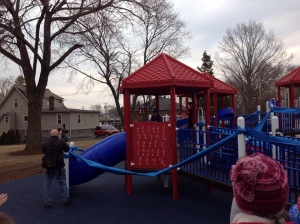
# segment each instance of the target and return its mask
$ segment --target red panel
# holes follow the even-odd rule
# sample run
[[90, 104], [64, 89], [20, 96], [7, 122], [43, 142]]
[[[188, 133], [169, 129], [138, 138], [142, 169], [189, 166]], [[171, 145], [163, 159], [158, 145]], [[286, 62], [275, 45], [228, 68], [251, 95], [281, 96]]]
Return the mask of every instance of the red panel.
[[171, 154], [170, 149], [170, 127], [168, 126], [169, 122], [133, 122], [134, 125], [132, 130], [133, 132], [132, 141], [133, 139], [133, 160], [134, 164], [133, 168], [150, 169], [160, 169], [164, 168], [169, 167]]
[[164, 168], [169, 167], [171, 154], [170, 149], [170, 127], [168, 126], [169, 122], [133, 122], [134, 125], [132, 129], [133, 147], [133, 160], [134, 164], [133, 168], [150, 169], [160, 169]]

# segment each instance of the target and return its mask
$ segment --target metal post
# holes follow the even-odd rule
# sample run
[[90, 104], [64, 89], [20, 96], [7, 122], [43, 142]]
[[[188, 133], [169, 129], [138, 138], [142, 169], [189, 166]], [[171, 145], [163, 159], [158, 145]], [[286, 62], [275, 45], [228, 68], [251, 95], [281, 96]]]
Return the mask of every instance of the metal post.
[[[276, 132], [278, 131], [279, 125], [279, 120], [277, 116], [273, 116], [271, 120], [271, 124], [272, 136], [276, 136]], [[275, 159], [276, 157], [276, 146], [274, 145], [272, 145], [272, 158]]]
[[[246, 155], [245, 144], [245, 136], [242, 132], [241, 134], [238, 134], [238, 158], [244, 157]], [[237, 125], [241, 128], [245, 128], [245, 119], [242, 117], [238, 117], [237, 121]]]
[[170, 116], [167, 114], [166, 113], [164, 121], [169, 121]]
[[[203, 134], [203, 149], [204, 149], [208, 148], [206, 146], [206, 133], [207, 129], [206, 131], [206, 126], [205, 124], [202, 128]], [[207, 156], [204, 156], [204, 162], [207, 163]]]
[[[70, 173], [69, 164], [69, 158], [64, 158], [65, 167], [66, 175], [66, 180], [68, 191], [68, 195], [69, 193], [69, 188], [70, 190], [69, 183], [69, 171]], [[70, 142], [70, 148], [73, 148], [74, 146], [74, 142]], [[68, 156], [69, 156], [69, 152], [65, 152], [64, 154]]]
[[[258, 122], [259, 124], [261, 120], [261, 116], [259, 112], [258, 118]], [[257, 111], [261, 112], [261, 108], [259, 104], [257, 107]]]

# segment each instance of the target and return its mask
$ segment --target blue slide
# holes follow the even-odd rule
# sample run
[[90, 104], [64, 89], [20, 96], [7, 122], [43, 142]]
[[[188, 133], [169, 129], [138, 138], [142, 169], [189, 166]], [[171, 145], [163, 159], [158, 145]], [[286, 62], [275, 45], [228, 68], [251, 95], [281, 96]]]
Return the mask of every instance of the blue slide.
[[[80, 154], [83, 158], [97, 162], [106, 166], [114, 166], [120, 162], [126, 159], [126, 132], [120, 132], [122, 133], [115, 134], [95, 144]], [[69, 160], [70, 173], [69, 176], [70, 180], [69, 182], [71, 186], [82, 184], [87, 182], [95, 178], [101, 174], [105, 172], [105, 171], [97, 168], [91, 167], [83, 161], [78, 158], [72, 157]]]

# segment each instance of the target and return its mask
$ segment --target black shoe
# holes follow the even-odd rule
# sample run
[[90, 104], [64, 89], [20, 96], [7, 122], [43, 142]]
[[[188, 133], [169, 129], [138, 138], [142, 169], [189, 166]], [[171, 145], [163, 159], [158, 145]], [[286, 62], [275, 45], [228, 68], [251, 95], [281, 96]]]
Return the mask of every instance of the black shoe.
[[52, 206], [53, 205], [45, 204], [44, 203], [44, 208], [50, 209]]
[[72, 204], [72, 202], [69, 198], [68, 200], [64, 202], [65, 207], [66, 206]]

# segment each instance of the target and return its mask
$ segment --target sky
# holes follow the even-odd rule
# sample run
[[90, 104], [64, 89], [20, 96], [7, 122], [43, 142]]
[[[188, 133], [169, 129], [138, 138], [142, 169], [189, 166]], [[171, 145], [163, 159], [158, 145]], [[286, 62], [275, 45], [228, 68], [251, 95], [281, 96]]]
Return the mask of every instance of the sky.
[[[300, 66], [300, 28], [299, 24], [300, 18], [300, 0], [211, 0], [207, 1], [201, 0], [171, 0], [174, 4], [174, 8], [179, 14], [181, 19], [187, 22], [187, 30], [191, 31], [194, 39], [187, 43], [190, 48], [192, 53], [190, 57], [179, 60], [194, 69], [202, 64], [201, 59], [205, 50], [211, 57], [214, 61], [214, 56], [218, 51], [218, 46], [225, 34], [227, 28], [235, 28], [238, 23], [247, 22], [254, 20], [263, 24], [266, 31], [272, 29], [277, 37], [283, 40], [287, 52], [292, 53], [294, 57], [291, 63]], [[56, 94], [64, 98], [66, 107], [80, 109], [90, 109], [90, 105], [100, 104], [103, 106], [106, 104], [114, 105], [114, 101], [107, 90], [103, 94], [103, 88], [96, 87], [88, 94], [76, 94], [76, 90], [83, 77], [79, 76], [71, 82], [68, 82], [68, 73], [62, 76], [56, 73], [50, 76], [47, 88]], [[11, 65], [5, 72], [0, 73], [0, 77], [5, 76], [12, 75], [16, 77], [20, 74], [18, 69]]]

